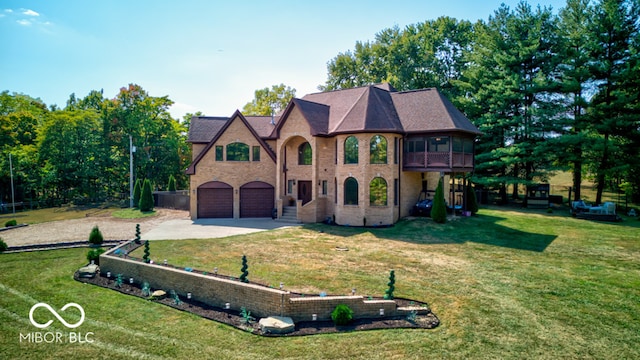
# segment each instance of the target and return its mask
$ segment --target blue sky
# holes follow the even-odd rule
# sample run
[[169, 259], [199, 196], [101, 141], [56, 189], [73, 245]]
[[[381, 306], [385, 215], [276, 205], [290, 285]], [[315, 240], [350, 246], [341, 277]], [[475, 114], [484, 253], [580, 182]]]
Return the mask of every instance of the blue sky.
[[[352, 49], [356, 41], [372, 40], [377, 32], [396, 25], [402, 28], [408, 25], [445, 16], [474, 21], [488, 18], [503, 2], [514, 9], [518, 2], [509, 0], [387, 1], [349, 1], [345, 0], [295, 1], [162, 1], [120, 0], [104, 1], [61, 0], [57, 1], [0, 1], [0, 90], [23, 93], [63, 108], [71, 92], [82, 98], [90, 91], [103, 89], [106, 97], [113, 98], [121, 87], [133, 82], [139, 84], [153, 96], [168, 96], [176, 103], [170, 110], [174, 117], [180, 118], [187, 112], [201, 111], [210, 116], [228, 116], [254, 98], [254, 90], [281, 83], [296, 89], [298, 97], [317, 91], [317, 86], [326, 81], [326, 64], [339, 53]], [[556, 12], [565, 5], [565, 0], [529, 0], [531, 5], [552, 6]]]

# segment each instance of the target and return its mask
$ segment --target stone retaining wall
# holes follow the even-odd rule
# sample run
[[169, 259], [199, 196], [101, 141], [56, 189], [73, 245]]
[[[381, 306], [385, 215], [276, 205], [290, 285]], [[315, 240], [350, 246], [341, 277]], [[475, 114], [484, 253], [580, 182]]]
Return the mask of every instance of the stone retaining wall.
[[136, 285], [147, 281], [152, 289], [161, 289], [167, 292], [174, 290], [183, 300], [190, 291], [193, 299], [209, 305], [224, 308], [228, 302], [231, 309], [239, 311], [243, 307], [250, 311], [254, 317], [285, 316], [291, 317], [295, 321], [311, 321], [313, 313], [317, 315], [317, 320], [330, 320], [333, 309], [339, 304], [347, 304], [354, 312], [354, 318], [381, 318], [380, 309], [384, 309], [384, 318], [399, 315], [396, 304], [393, 300], [365, 300], [363, 296], [325, 296], [301, 297], [290, 292], [250, 283], [244, 283], [219, 276], [196, 273], [157, 264], [149, 264], [114, 254], [117, 250], [129, 252], [137, 246], [131, 241], [108, 251], [100, 256], [101, 273], [122, 274], [125, 279], [133, 278]]

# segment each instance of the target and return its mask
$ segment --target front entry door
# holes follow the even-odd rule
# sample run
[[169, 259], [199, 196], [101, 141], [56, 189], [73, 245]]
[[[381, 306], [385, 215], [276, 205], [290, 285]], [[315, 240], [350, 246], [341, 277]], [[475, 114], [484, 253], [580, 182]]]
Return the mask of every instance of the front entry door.
[[307, 202], [311, 201], [312, 197], [312, 182], [310, 181], [298, 181], [298, 200], [302, 200], [302, 205], [306, 204]]

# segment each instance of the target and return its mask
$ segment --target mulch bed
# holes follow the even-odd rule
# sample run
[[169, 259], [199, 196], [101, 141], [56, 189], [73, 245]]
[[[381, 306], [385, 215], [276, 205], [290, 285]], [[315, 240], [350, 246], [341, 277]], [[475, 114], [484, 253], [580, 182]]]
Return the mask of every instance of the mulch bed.
[[[286, 334], [263, 333], [258, 324], [258, 319], [247, 323], [238, 310], [228, 310], [180, 297], [180, 304], [168, 296], [162, 299], [148, 299], [154, 302], [163, 304], [179, 310], [189, 312], [207, 319], [214, 320], [257, 335], [274, 337], [285, 336], [298, 336], [367, 330], [404, 328], [431, 329], [439, 326], [439, 319], [431, 312], [425, 315], [417, 315], [413, 322], [404, 317], [387, 317], [379, 319], [355, 319], [347, 326], [337, 326], [331, 321], [307, 321], [297, 322], [294, 332]], [[114, 290], [129, 295], [147, 299], [139, 285], [135, 284], [131, 285], [125, 282], [120, 287], [116, 287], [115, 279], [109, 279], [102, 274], [92, 278], [80, 278], [77, 271], [74, 275], [74, 279], [81, 282], [95, 285]], [[420, 305], [419, 302], [396, 298], [395, 300], [398, 306]]]

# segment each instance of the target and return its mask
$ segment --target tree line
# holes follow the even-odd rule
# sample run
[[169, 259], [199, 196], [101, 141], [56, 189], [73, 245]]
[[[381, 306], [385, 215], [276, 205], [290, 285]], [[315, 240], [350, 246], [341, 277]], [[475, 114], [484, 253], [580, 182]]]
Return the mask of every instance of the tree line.
[[184, 172], [191, 159], [190, 147], [186, 143], [186, 125], [171, 117], [167, 109], [174, 103], [166, 96], [152, 97], [139, 85], [131, 84], [121, 88], [114, 98], [106, 98], [102, 91], [91, 91], [85, 98], [76, 98], [75, 94], [71, 94], [64, 108], [53, 106], [48, 107], [41, 100], [22, 94], [0, 92], [0, 201], [11, 202], [9, 156], [12, 162], [15, 188], [15, 201], [38, 201], [44, 206], [73, 202], [79, 204], [110, 200], [129, 193], [130, 139], [136, 151], [133, 155], [134, 178], [149, 180], [156, 189], [165, 190], [172, 175], [180, 188], [188, 188], [188, 181]]
[[483, 132], [476, 144], [476, 169], [472, 180], [476, 185], [499, 190], [503, 201], [508, 199], [507, 188], [511, 186], [515, 198], [519, 187], [546, 180], [553, 171], [568, 170], [573, 173], [574, 199], [581, 199], [581, 183], [587, 175], [597, 183], [596, 203], [600, 203], [605, 189], [626, 191], [635, 203], [640, 200], [640, 3], [636, 0], [569, 0], [556, 15], [549, 7], [532, 7], [523, 0], [513, 10], [504, 4], [487, 19], [475, 23], [444, 17], [400, 28], [387, 28], [378, 33], [373, 41], [355, 43], [355, 49], [340, 53], [328, 63], [328, 79], [320, 90], [335, 90], [388, 81], [399, 90], [438, 87]]

